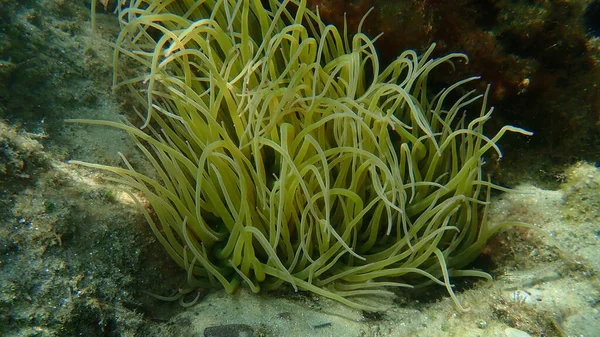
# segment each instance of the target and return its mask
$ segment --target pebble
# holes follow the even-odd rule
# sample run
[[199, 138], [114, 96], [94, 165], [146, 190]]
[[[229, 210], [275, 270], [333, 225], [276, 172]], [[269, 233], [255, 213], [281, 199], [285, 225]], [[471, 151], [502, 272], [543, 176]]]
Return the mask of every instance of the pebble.
[[222, 325], [207, 327], [204, 331], [204, 337], [252, 337], [254, 333], [254, 329], [250, 326], [245, 324], [225, 324], [227, 325]]
[[504, 330], [506, 337], [531, 337], [531, 335], [521, 330], [513, 328], [508, 328]]

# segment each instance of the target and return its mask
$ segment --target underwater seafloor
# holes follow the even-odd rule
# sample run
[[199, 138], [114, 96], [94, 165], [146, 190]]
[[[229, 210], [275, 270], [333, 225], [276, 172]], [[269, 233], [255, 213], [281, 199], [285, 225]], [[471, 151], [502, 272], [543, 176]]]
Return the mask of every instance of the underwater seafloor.
[[[406, 291], [389, 300], [380, 300], [381, 313], [366, 313], [314, 295], [284, 290], [256, 295], [243, 287], [231, 296], [217, 290], [201, 294], [202, 298], [190, 307], [155, 299], [146, 292], [167, 295], [179, 287], [185, 276], [166, 255], [133, 202], [126, 195], [100, 179], [101, 173], [66, 164], [69, 158], [118, 165], [118, 150], [138, 166], [144, 163], [127, 135], [112, 129], [65, 124], [67, 118], [117, 119], [125, 102], [111, 91], [111, 47], [102, 41], [113, 41], [119, 29], [115, 16], [99, 7], [95, 34], [91, 30], [88, 0], [0, 0], [0, 336], [425, 336], [600, 336], [600, 171], [597, 166], [600, 150], [593, 141], [600, 129], [597, 85], [586, 89], [591, 101], [569, 101], [559, 108], [573, 115], [573, 125], [586, 124], [585, 134], [565, 134], [567, 144], [537, 139], [538, 144], [507, 144], [500, 181], [516, 191], [495, 195], [488, 216], [491, 223], [513, 220], [527, 222], [542, 229], [538, 231], [521, 228], [508, 229], [492, 238], [475, 264], [494, 275], [493, 283], [460, 284], [457, 294], [459, 301], [471, 309], [460, 313], [442, 286], [416, 294]], [[561, 82], [567, 96], [577, 96], [585, 79], [599, 84], [599, 62], [592, 63], [581, 81]], [[600, 11], [599, 1], [555, 1], [561, 6]], [[598, 37], [587, 35], [589, 52], [599, 54]], [[514, 6], [544, 7], [545, 1], [513, 1]], [[589, 147], [568, 158], [575, 139]], [[537, 129], [529, 119], [523, 123], [538, 134], [560, 137]], [[504, 1], [488, 1], [497, 7], [510, 5]]]

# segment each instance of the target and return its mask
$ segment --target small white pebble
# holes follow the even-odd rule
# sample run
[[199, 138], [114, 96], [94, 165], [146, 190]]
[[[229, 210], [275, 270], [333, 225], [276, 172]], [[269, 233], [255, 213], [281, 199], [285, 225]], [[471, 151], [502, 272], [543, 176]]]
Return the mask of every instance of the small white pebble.
[[508, 328], [504, 330], [506, 337], [532, 337], [529, 334], [521, 330], [512, 328]]

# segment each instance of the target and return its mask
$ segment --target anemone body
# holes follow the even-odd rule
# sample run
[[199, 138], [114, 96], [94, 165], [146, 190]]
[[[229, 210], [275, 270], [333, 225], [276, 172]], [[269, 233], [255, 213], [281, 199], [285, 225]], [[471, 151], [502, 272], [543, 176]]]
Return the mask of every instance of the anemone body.
[[[483, 125], [490, 115], [484, 96], [469, 92], [449, 103], [470, 77], [432, 96], [427, 89], [427, 77], [433, 68], [456, 59], [467, 60], [464, 54], [451, 54], [437, 59], [429, 58], [434, 46], [421, 56], [407, 50], [386, 67], [381, 69], [373, 41], [363, 33], [350, 34], [323, 23], [317, 14], [307, 9], [305, 0], [165, 0], [136, 0], [120, 13], [122, 30], [115, 47], [115, 85], [129, 87], [147, 112], [142, 130], [125, 122], [79, 121], [118, 127], [130, 133], [157, 172], [149, 176], [138, 172], [125, 160], [126, 168], [80, 163], [118, 174], [116, 180], [139, 191], [150, 207], [143, 210], [153, 231], [172, 258], [187, 271], [190, 287], [222, 287], [230, 293], [242, 282], [255, 291], [278, 288], [284, 283], [364, 309], [373, 309], [352, 298], [358, 295], [388, 295], [388, 289], [434, 283], [446, 286], [451, 296], [450, 276], [489, 276], [479, 271], [461, 270], [478, 255], [485, 241], [502, 226], [489, 227], [483, 218], [491, 185], [482, 175], [483, 156], [488, 150], [500, 152], [494, 143], [507, 131], [527, 132], [507, 125], [491, 139], [483, 135]], [[480, 100], [479, 116], [466, 123], [462, 111]], [[131, 76], [122, 64], [132, 65], [143, 74]]]

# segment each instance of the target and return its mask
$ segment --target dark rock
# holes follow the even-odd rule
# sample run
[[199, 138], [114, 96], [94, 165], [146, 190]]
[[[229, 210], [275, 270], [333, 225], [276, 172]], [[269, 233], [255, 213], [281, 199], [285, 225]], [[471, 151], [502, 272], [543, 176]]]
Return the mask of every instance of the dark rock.
[[251, 326], [243, 324], [228, 324], [224, 325], [213, 326], [209, 327], [204, 330], [204, 336], [207, 337], [252, 337], [254, 334], [254, 330]]

